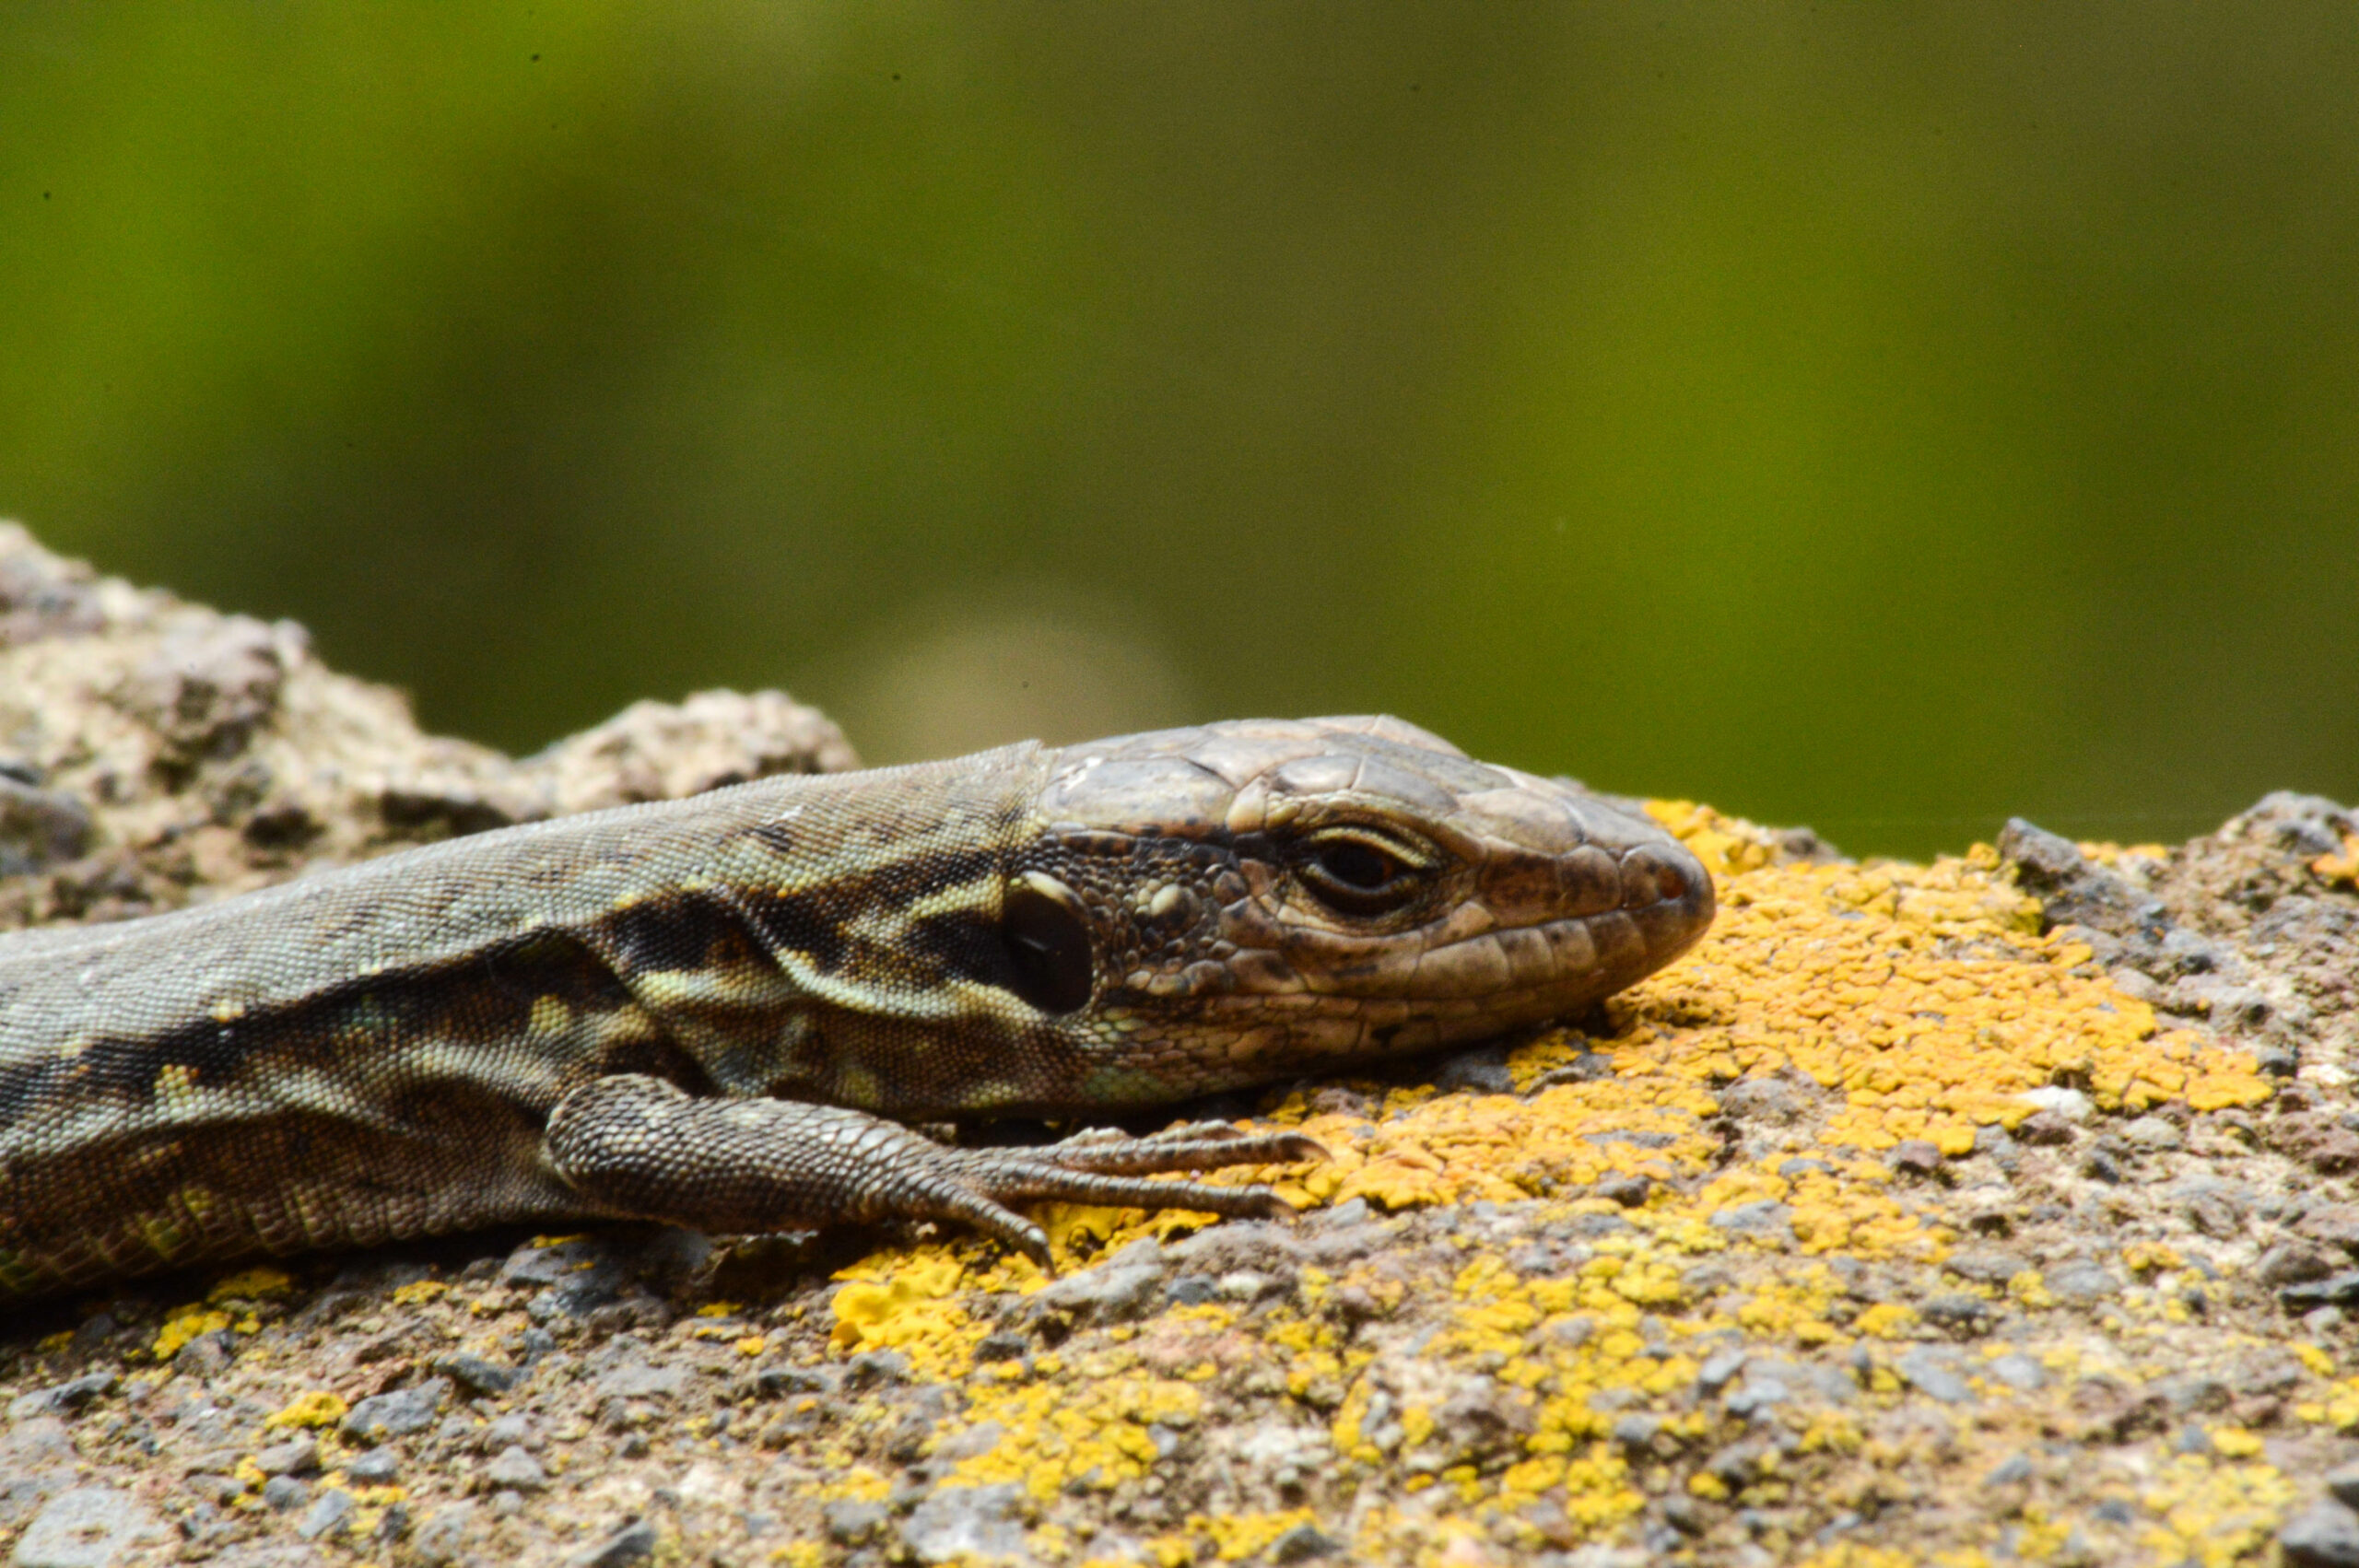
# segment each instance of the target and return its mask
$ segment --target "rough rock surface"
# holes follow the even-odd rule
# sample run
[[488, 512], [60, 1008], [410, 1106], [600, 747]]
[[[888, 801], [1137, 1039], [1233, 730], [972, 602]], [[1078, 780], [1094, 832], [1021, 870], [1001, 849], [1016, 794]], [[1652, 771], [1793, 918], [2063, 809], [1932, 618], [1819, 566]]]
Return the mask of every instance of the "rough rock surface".
[[[20, 1562], [396, 1563], [1403, 1562], [1944, 1564], [2359, 1562], [2359, 1122], [2350, 1083], [2359, 1030], [2359, 820], [2328, 801], [2275, 795], [2211, 836], [2174, 848], [2075, 845], [2016, 824], [1992, 847], [1927, 866], [1843, 863], [1814, 844], [1674, 802], [1651, 806], [1721, 878], [1721, 923], [1684, 963], [1569, 1028], [1382, 1080], [1308, 1081], [1221, 1110], [1307, 1128], [1336, 1158], [1271, 1173], [1308, 1211], [1290, 1225], [1050, 1208], [1060, 1278], [961, 1235], [718, 1241], [655, 1230], [457, 1237], [428, 1246], [157, 1281], [51, 1306], [0, 1328], [0, 1546]], [[773, 695], [645, 706], [525, 763], [416, 733], [397, 696], [320, 669], [296, 629], [226, 617], [97, 577], [0, 531], [0, 926], [127, 915], [230, 891], [411, 841], [787, 767], [850, 765], [833, 727]]]

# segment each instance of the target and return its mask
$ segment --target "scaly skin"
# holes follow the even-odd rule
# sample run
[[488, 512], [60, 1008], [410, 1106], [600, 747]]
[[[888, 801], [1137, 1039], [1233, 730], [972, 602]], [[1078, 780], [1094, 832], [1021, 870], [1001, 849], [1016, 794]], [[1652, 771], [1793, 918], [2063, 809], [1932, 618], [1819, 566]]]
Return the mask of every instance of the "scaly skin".
[[1250, 1214], [1284, 1210], [1268, 1189], [1147, 1179], [1164, 1173], [1317, 1157], [1309, 1140], [1203, 1125], [1141, 1140], [1091, 1134], [1039, 1149], [963, 1149], [931, 1141], [902, 1122], [1107, 1113], [1448, 1046], [1573, 1012], [1669, 963], [1709, 924], [1712, 884], [1698, 861], [1658, 828], [1566, 785], [1473, 762], [1437, 738], [1389, 718], [1223, 723], [1050, 750], [1028, 743], [948, 762], [847, 775], [788, 778], [455, 840], [197, 908], [119, 924], [0, 937], [0, 1293], [31, 1295], [197, 1261], [352, 1246], [502, 1223], [636, 1216], [728, 1234], [885, 1218], [958, 1220], [1039, 1258], [1046, 1238], [1008, 1203], [1051, 1198]]

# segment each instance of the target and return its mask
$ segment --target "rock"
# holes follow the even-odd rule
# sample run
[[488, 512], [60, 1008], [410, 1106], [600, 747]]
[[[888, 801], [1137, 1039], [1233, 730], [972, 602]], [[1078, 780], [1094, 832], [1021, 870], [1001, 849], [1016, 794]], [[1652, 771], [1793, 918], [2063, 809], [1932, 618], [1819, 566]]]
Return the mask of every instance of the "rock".
[[1506, 1047], [1494, 1045], [1472, 1048], [1447, 1056], [1438, 1062], [1431, 1082], [1444, 1093], [1458, 1092], [1500, 1094], [1512, 1094], [1514, 1086]]
[[1986, 1488], [2002, 1488], [2025, 1484], [2033, 1479], [2036, 1471], [2028, 1457], [2019, 1453], [2012, 1456], [1994, 1468], [1985, 1476], [1983, 1483]]
[[988, 1486], [941, 1488], [918, 1504], [901, 1526], [901, 1539], [921, 1562], [941, 1563], [968, 1557], [987, 1561], [1026, 1558], [1025, 1531], [1018, 1516], [1023, 1490], [1013, 1482]]
[[2121, 1128], [2121, 1134], [2133, 1146], [2142, 1151], [2152, 1152], [2175, 1150], [2185, 1146], [2185, 1134], [2177, 1125], [2163, 1117], [2149, 1115], [2135, 1118]]
[[2279, 1542], [2286, 1568], [2359, 1568], [2359, 1514], [2337, 1500], [2323, 1497], [2287, 1521], [2280, 1532]]
[[891, 1516], [891, 1511], [882, 1503], [839, 1500], [826, 1504], [822, 1511], [823, 1524], [829, 1539], [840, 1546], [856, 1547], [868, 1543]]
[[412, 1539], [413, 1549], [428, 1563], [448, 1563], [459, 1557], [466, 1542], [475, 1532], [477, 1505], [468, 1500], [439, 1507], [417, 1527]]
[[317, 1469], [319, 1461], [317, 1440], [311, 1433], [303, 1433], [280, 1443], [265, 1446], [253, 1455], [255, 1466], [266, 1476], [283, 1476], [305, 1474]]
[[1708, 1217], [1711, 1227], [1769, 1246], [1790, 1248], [1796, 1241], [1791, 1227], [1791, 1209], [1788, 1205], [1768, 1199], [1760, 1199], [1722, 1208]]
[[0, 774], [0, 877], [33, 874], [78, 857], [88, 848], [93, 825], [89, 810], [73, 796], [40, 789], [14, 778]]
[[548, 1479], [546, 1470], [534, 1456], [520, 1445], [511, 1444], [501, 1450], [484, 1469], [484, 1478], [490, 1486], [523, 1492], [536, 1492], [546, 1488]]
[[658, 1543], [657, 1534], [652, 1523], [634, 1519], [598, 1541], [565, 1559], [567, 1568], [625, 1568], [651, 1558]]
[[1270, 1562], [1281, 1564], [1296, 1563], [1339, 1554], [1344, 1550], [1343, 1544], [1309, 1523], [1302, 1523], [1293, 1527], [1273, 1539], [1267, 1550]]
[[1971, 1333], [1987, 1329], [1994, 1315], [1992, 1305], [1981, 1297], [1965, 1293], [1943, 1293], [1928, 1297], [1919, 1304], [1919, 1312], [1926, 1320], [1953, 1332]]
[[1945, 1359], [1926, 1346], [1916, 1346], [1903, 1352], [1893, 1363], [1895, 1372], [1910, 1385], [1941, 1403], [1966, 1404], [1976, 1402], [1977, 1397], [1966, 1379], [1957, 1374]]
[[2051, 1147], [2068, 1144], [2078, 1135], [2073, 1119], [2054, 1109], [2041, 1109], [2036, 1111], [2017, 1125], [2013, 1134], [2018, 1141], [2034, 1146]]
[[861, 1352], [851, 1359], [844, 1366], [841, 1386], [848, 1390], [855, 1391], [908, 1382], [910, 1368], [908, 1357], [898, 1351], [884, 1350]]
[[118, 1386], [119, 1379], [111, 1373], [94, 1373], [18, 1397], [8, 1405], [8, 1417], [12, 1422], [52, 1412], [78, 1410], [101, 1395], [111, 1392]]
[[2359, 1509], [2359, 1462], [2341, 1466], [2329, 1472], [2322, 1480], [2330, 1495], [2348, 1507]]
[[1931, 1176], [1940, 1171], [1943, 1163], [1943, 1157], [1939, 1148], [1929, 1141], [1919, 1139], [1901, 1140], [1893, 1149], [1887, 1161], [1894, 1170], [1904, 1175], [1919, 1177]]
[[262, 1488], [262, 1499], [266, 1505], [277, 1512], [288, 1512], [302, 1505], [311, 1496], [311, 1489], [308, 1483], [294, 1477], [282, 1474], [270, 1478]]
[[411, 1435], [432, 1426], [443, 1399], [452, 1392], [450, 1380], [438, 1377], [414, 1387], [368, 1398], [352, 1406], [340, 1425], [346, 1437], [373, 1444], [388, 1438]]
[[156, 1518], [130, 1493], [106, 1487], [87, 1486], [66, 1491], [51, 1501], [31, 1521], [16, 1545], [11, 1560], [15, 1568], [108, 1568], [137, 1545], [162, 1536]]
[[594, 1391], [603, 1398], [676, 1398], [687, 1388], [687, 1371], [678, 1365], [658, 1365], [632, 1359], [613, 1367], [597, 1379]]
[[2336, 1272], [2327, 1257], [2316, 1247], [2294, 1242], [2281, 1242], [2266, 1249], [2254, 1264], [2254, 1277], [2265, 1287], [2275, 1288], [2321, 1280]]
[[2013, 872], [2018, 885], [2040, 900], [2048, 925], [2077, 924], [2118, 937], [2159, 944], [2169, 923], [2163, 905], [2118, 874], [2086, 859], [2073, 843], [2019, 818], [2011, 818], [2001, 830], [1996, 848]]
[[346, 1462], [344, 1469], [348, 1480], [366, 1485], [390, 1484], [396, 1480], [400, 1473], [400, 1457], [390, 1448], [379, 1447], [364, 1451]]
[[1166, 1271], [1159, 1258], [1123, 1261], [1138, 1249], [1136, 1244], [1105, 1263], [1059, 1280], [1028, 1298], [1023, 1309], [1027, 1317], [1062, 1316], [1075, 1326], [1126, 1322], [1144, 1316], [1159, 1303]]
[[2088, 1259], [2070, 1259], [2046, 1270], [2042, 1283], [2060, 1300], [2077, 1305], [2086, 1305], [2119, 1295], [2122, 1286], [2118, 1278], [2101, 1265]]
[[2030, 1271], [2033, 1266], [2027, 1258], [2016, 1253], [1992, 1247], [1966, 1247], [1954, 1250], [1942, 1265], [1944, 1269], [1973, 1282], [1996, 1287], [2003, 1287], [2017, 1275]]
[[436, 1370], [450, 1376], [461, 1387], [476, 1396], [488, 1397], [507, 1392], [516, 1385], [522, 1375], [518, 1370], [473, 1354], [455, 1354], [437, 1359], [434, 1364]]
[[342, 1532], [348, 1524], [357, 1505], [350, 1492], [341, 1488], [329, 1488], [322, 1492], [297, 1526], [297, 1534], [303, 1539], [310, 1540]]
[[2359, 1304], [2359, 1270], [2335, 1273], [2318, 1281], [2291, 1285], [2280, 1291], [2280, 1302], [2286, 1311], [2298, 1314], [2306, 1313], [2324, 1306], [2344, 1306]]
[[2359, 1204], [2322, 1204], [2306, 1211], [2294, 1227], [2295, 1234], [2310, 1241], [2339, 1248], [2347, 1253], [2359, 1253]]
[[2044, 1387], [2048, 1381], [2046, 1370], [2036, 1360], [2020, 1353], [2010, 1353], [1990, 1360], [1984, 1364], [1983, 1371], [1986, 1375], [2018, 1392], [2033, 1392]]

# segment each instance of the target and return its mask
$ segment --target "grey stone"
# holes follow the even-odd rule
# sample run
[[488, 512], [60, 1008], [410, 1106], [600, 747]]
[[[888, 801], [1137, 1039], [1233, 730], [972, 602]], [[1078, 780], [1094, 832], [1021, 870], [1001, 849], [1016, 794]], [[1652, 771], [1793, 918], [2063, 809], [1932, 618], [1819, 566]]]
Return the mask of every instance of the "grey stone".
[[30, 874], [77, 858], [88, 847], [93, 821], [87, 806], [70, 795], [41, 789], [8, 775], [0, 775], [0, 877]]
[[1887, 1160], [1893, 1170], [1913, 1176], [1929, 1176], [1938, 1172], [1942, 1166], [1944, 1158], [1939, 1147], [1928, 1140], [1910, 1139], [1902, 1141], [1894, 1147]]
[[2320, 1499], [2288, 1521], [2280, 1533], [2280, 1545], [2286, 1568], [2359, 1568], [2359, 1513], [2329, 1496]]
[[565, 1560], [568, 1568], [624, 1568], [651, 1558], [657, 1545], [657, 1535], [653, 1525], [644, 1520], [631, 1520], [601, 1540], [573, 1554]]
[[350, 1492], [341, 1488], [329, 1488], [322, 1492], [297, 1526], [297, 1535], [308, 1541], [342, 1532], [349, 1522], [357, 1505]]
[[1965, 1404], [1976, 1402], [1977, 1397], [1969, 1385], [1943, 1358], [1927, 1347], [1918, 1346], [1906, 1351], [1894, 1361], [1894, 1369], [1903, 1379], [1927, 1396], [1943, 1403]]
[[1994, 1314], [1992, 1305], [1981, 1297], [1965, 1293], [1942, 1293], [1927, 1298], [1919, 1305], [1920, 1315], [1929, 1321], [1953, 1331], [1968, 1334], [1986, 1330]]
[[2044, 1272], [2043, 1281], [2048, 1291], [2060, 1300], [2077, 1305], [2086, 1305], [2118, 1295], [2122, 1288], [2118, 1280], [2104, 1267], [2091, 1260], [2075, 1258], [2065, 1261]]
[[867, 1543], [891, 1515], [889, 1508], [881, 1503], [839, 1500], [827, 1504], [822, 1512], [824, 1527], [830, 1540], [840, 1546], [856, 1547]]
[[676, 1398], [687, 1387], [687, 1371], [677, 1366], [659, 1366], [638, 1361], [627, 1361], [604, 1373], [594, 1384], [594, 1390], [601, 1398]]
[[2347, 1506], [2359, 1510], [2359, 1463], [2344, 1464], [2323, 1477], [2323, 1482], [2330, 1495]]
[[1997, 1287], [2005, 1285], [2015, 1276], [2032, 1269], [2030, 1261], [2019, 1254], [1995, 1247], [1966, 1247], [1954, 1250], [1942, 1266], [1949, 1271], [1974, 1282]]
[[1018, 1515], [1023, 1489], [1012, 1482], [975, 1488], [942, 1488], [915, 1506], [900, 1529], [904, 1542], [921, 1562], [937, 1563], [970, 1557], [985, 1560], [1021, 1558], [1027, 1555], [1024, 1530]]
[[1743, 1351], [1725, 1351], [1708, 1358], [1699, 1366], [1697, 1382], [1708, 1393], [1716, 1390], [1734, 1378], [1743, 1369], [1747, 1358]]
[[1268, 1548], [1269, 1558], [1273, 1562], [1283, 1564], [1296, 1563], [1337, 1554], [1343, 1550], [1342, 1544], [1309, 1523], [1302, 1523], [1291, 1527], [1274, 1539]]
[[344, 1467], [346, 1477], [351, 1480], [367, 1485], [389, 1484], [394, 1481], [400, 1474], [400, 1457], [394, 1451], [383, 1446], [364, 1451], [347, 1461]]
[[479, 1445], [486, 1452], [495, 1452], [515, 1444], [537, 1452], [543, 1444], [529, 1416], [520, 1410], [502, 1414], [491, 1422], [483, 1431]]
[[2359, 1304], [2359, 1270], [2336, 1273], [2316, 1281], [2290, 1285], [2280, 1292], [2280, 1301], [2287, 1311], [2303, 1315], [2323, 1306], [2337, 1306]]
[[7, 1414], [12, 1422], [44, 1414], [78, 1410], [99, 1397], [111, 1392], [117, 1387], [119, 1379], [111, 1373], [94, 1373], [18, 1397], [10, 1402]]
[[1985, 1363], [1983, 1369], [1986, 1375], [2017, 1392], [2034, 1392], [2045, 1387], [2048, 1380], [2046, 1371], [2038, 1361], [2020, 1353], [2009, 1353]]
[[1649, 1445], [1661, 1430], [1663, 1423], [1662, 1418], [1647, 1412], [1630, 1411], [1617, 1416], [1613, 1422], [1610, 1434], [1614, 1443], [1626, 1448], [1642, 1448]]
[[1161, 1300], [1165, 1271], [1160, 1260], [1124, 1262], [1120, 1254], [1112, 1260], [1058, 1281], [1027, 1299], [1024, 1310], [1029, 1317], [1056, 1314], [1067, 1316], [1077, 1325], [1123, 1322], [1145, 1316]]
[[1502, 1094], [1512, 1094], [1514, 1086], [1505, 1046], [1486, 1046], [1461, 1051], [1444, 1058], [1438, 1064], [1431, 1082], [1440, 1091]]
[[16, 1568], [108, 1568], [135, 1546], [161, 1535], [156, 1520], [130, 1493], [106, 1487], [77, 1487], [57, 1495], [35, 1516], [15, 1546], [11, 1560]]
[[344, 1434], [356, 1440], [374, 1443], [389, 1437], [408, 1436], [432, 1426], [441, 1403], [452, 1389], [449, 1379], [438, 1377], [414, 1387], [368, 1398], [352, 1406], [340, 1424]]
[[261, 1495], [264, 1504], [276, 1511], [287, 1512], [301, 1505], [309, 1499], [311, 1492], [308, 1483], [292, 1476], [280, 1475], [270, 1478], [264, 1485]]
[[306, 1474], [318, 1469], [318, 1442], [311, 1433], [303, 1433], [280, 1443], [268, 1445], [257, 1451], [253, 1457], [256, 1467], [267, 1477]]
[[990, 1452], [1004, 1435], [1004, 1426], [997, 1421], [987, 1421], [943, 1440], [933, 1449], [932, 1458], [938, 1462], [952, 1464]]
[[1747, 1421], [1761, 1415], [1788, 1401], [1792, 1395], [1784, 1381], [1750, 1375], [1743, 1384], [1728, 1391], [1724, 1398], [1724, 1408], [1732, 1415]]
[[475, 1528], [476, 1504], [466, 1500], [441, 1506], [428, 1515], [416, 1530], [411, 1543], [420, 1557], [428, 1563], [448, 1563], [458, 1558]]
[[1983, 1484], [1987, 1487], [2006, 1487], [2026, 1483], [2034, 1478], [2034, 1468], [2026, 1456], [2017, 1453], [2003, 1461], [1985, 1476]]
[[1792, 1210], [1787, 1205], [1767, 1199], [1726, 1207], [1710, 1215], [1708, 1223], [1716, 1229], [1768, 1245], [1789, 1247], [1796, 1242], [1790, 1224]]
[[860, 1352], [844, 1364], [842, 1387], [854, 1391], [908, 1382], [910, 1371], [910, 1358], [898, 1351], [882, 1350]]
[[511, 1444], [500, 1451], [485, 1468], [484, 1477], [492, 1486], [523, 1492], [534, 1492], [546, 1488], [547, 1481], [546, 1472], [537, 1459], [521, 1445]]
[[434, 1368], [452, 1377], [462, 1387], [477, 1396], [488, 1397], [506, 1392], [514, 1387], [522, 1375], [518, 1370], [473, 1354], [454, 1354], [436, 1360]]

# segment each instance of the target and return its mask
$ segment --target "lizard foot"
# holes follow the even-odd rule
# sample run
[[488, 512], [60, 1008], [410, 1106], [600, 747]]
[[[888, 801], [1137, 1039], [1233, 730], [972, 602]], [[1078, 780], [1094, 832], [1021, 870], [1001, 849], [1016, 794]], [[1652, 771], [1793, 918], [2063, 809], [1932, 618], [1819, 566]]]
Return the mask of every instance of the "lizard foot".
[[553, 1112], [545, 1138], [550, 1163], [590, 1204], [614, 1216], [651, 1219], [720, 1234], [748, 1234], [832, 1223], [929, 1220], [967, 1223], [1047, 1265], [1047, 1235], [1008, 1205], [1040, 1200], [1191, 1210], [1228, 1216], [1274, 1217], [1293, 1211], [1270, 1188], [1150, 1179], [1160, 1173], [1323, 1158], [1321, 1146], [1298, 1133], [1246, 1133], [1222, 1123], [1198, 1124], [1142, 1140], [1093, 1132], [1040, 1148], [959, 1149], [933, 1141], [902, 1125], [851, 1109], [771, 1099], [698, 1098], [662, 1080], [626, 1073], [598, 1080], [569, 1094]]

